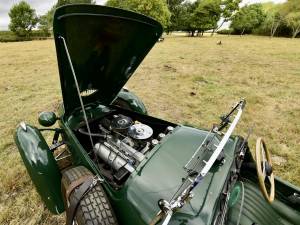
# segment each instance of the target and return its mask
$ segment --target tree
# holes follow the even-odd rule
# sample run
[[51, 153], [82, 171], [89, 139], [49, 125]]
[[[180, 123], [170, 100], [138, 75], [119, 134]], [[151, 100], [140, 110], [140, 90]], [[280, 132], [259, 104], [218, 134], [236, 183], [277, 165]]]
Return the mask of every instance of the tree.
[[95, 4], [95, 0], [58, 0], [57, 5], [56, 3], [56, 7], [58, 7], [69, 4], [83, 3], [88, 4]]
[[266, 16], [264, 21], [263, 22], [254, 32], [259, 34], [266, 35], [270, 35], [270, 37], [273, 37], [279, 29], [284, 23], [283, 24], [284, 18], [284, 16], [281, 11], [282, 7], [282, 4], [275, 4], [271, 2], [266, 3], [262, 4], [263, 10]]
[[213, 30], [217, 28], [217, 24], [220, 19], [221, 14], [221, 10], [220, 5], [221, 1], [219, 0], [203, 0], [198, 3], [198, 4], [196, 8], [193, 13], [192, 26], [196, 29], [203, 34], [204, 31], [209, 30]]
[[300, 12], [292, 12], [288, 14], [285, 19], [287, 26], [291, 28], [292, 30], [292, 38], [295, 38], [300, 32]]
[[245, 6], [238, 11], [233, 17], [232, 22], [230, 27], [234, 29], [235, 32], [239, 32], [241, 35], [245, 33], [250, 33], [256, 28], [260, 26], [265, 19], [266, 15], [263, 11], [262, 6], [261, 4], [251, 4], [253, 5], [249, 5]]
[[212, 36], [213, 34], [213, 33], [222, 27], [224, 23], [230, 21], [232, 18], [235, 12], [239, 9], [239, 5], [241, 1], [242, 0], [221, 0], [221, 5], [220, 3], [221, 9], [221, 18], [223, 19], [221, 23], [217, 29], [213, 30]]
[[299, 0], [289, 0], [286, 2], [281, 4], [267, 3], [262, 4], [264, 11], [266, 15], [266, 18], [262, 24], [255, 32], [264, 35], [269, 34], [272, 38], [276, 33], [286, 36], [292, 33], [292, 37], [296, 37], [299, 32], [298, 23], [298, 15], [300, 11], [300, 7]]
[[291, 12], [298, 12], [300, 11], [300, 7], [299, 0], [288, 0], [288, 1], [284, 3], [281, 12], [282, 10], [282, 14], [286, 15], [290, 13]]
[[38, 21], [38, 19], [34, 9], [31, 8], [29, 4], [24, 1], [21, 1], [21, 2], [12, 6], [9, 13], [10, 20], [9, 29], [14, 32], [17, 36], [23, 37], [26, 36], [28, 37]]
[[41, 30], [44, 34], [46, 36], [50, 36], [50, 32], [51, 26], [49, 22], [49, 17], [48, 19], [47, 14], [44, 15], [39, 17], [39, 23], [38, 27], [40, 31]]
[[46, 35], [44, 36], [50, 36], [53, 24], [53, 18], [56, 6], [53, 6], [46, 14], [39, 17], [39, 24], [38, 28]]
[[146, 0], [108, 0], [107, 3], [108, 6], [117, 7], [125, 9], [134, 11], [151, 17], [155, 19], [161, 23], [165, 28], [169, 25], [170, 21], [171, 14], [169, 10], [165, 0], [150, 0], [152, 1]]
[[197, 7], [198, 3], [199, 2], [192, 2], [186, 1], [181, 5], [181, 9], [179, 19], [179, 25], [178, 30], [180, 30], [185, 31], [189, 33], [189, 35], [193, 37], [196, 31], [195, 25], [194, 27], [193, 24], [193, 13]]
[[292, 38], [294, 38], [299, 34], [300, 30], [300, 7], [299, 0], [288, 0], [284, 5], [282, 11], [282, 12], [285, 16], [285, 22], [288, 28], [290, 28], [292, 32]]
[[170, 20], [170, 24], [167, 26], [167, 30], [168, 34], [170, 31], [180, 30], [182, 23], [181, 25], [183, 18], [184, 8], [183, 4], [184, 0], [169, 0], [167, 1], [168, 5], [168, 8], [171, 14]]
[[279, 13], [281, 12], [272, 12], [274, 13], [269, 13], [267, 17], [270, 24], [271, 24], [270, 29], [270, 37], [274, 37], [275, 34], [278, 28], [281, 24], [283, 20], [283, 16]]
[[278, 11], [279, 12], [274, 11], [276, 12], [268, 12], [264, 23], [266, 27], [269, 31], [270, 33], [270, 37], [274, 37], [275, 34], [278, 29], [284, 20], [284, 18], [282, 14]]

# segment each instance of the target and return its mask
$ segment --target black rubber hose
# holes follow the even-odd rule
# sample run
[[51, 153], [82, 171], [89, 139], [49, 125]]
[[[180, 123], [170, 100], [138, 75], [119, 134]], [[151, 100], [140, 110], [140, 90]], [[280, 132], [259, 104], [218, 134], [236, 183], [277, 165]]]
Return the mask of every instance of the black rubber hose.
[[90, 133], [90, 134], [86, 131], [81, 128], [77, 130], [79, 131], [79, 133], [86, 135], [90, 135], [94, 137], [97, 137], [106, 138], [106, 134], [100, 134]]

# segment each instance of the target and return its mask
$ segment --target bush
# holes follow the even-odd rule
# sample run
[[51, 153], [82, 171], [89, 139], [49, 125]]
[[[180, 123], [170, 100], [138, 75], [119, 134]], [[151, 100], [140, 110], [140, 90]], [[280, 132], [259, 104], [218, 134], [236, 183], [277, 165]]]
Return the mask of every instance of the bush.
[[45, 32], [41, 30], [34, 30], [34, 32], [33, 30], [30, 36], [30, 37], [35, 38], [46, 38], [52, 36], [49, 34], [45, 34]]
[[226, 35], [233, 34], [233, 29], [225, 29], [217, 31], [218, 34], [221, 34]]
[[32, 39], [25, 37], [18, 37], [14, 36], [16, 37], [4, 37], [6, 38], [0, 37], [0, 42], [16, 42], [27, 41], [31, 41]]
[[44, 40], [48, 38], [49, 37], [45, 36], [43, 31], [37, 30], [36, 31], [32, 31], [31, 35], [28, 37], [20, 37], [16, 36], [13, 32], [9, 31], [0, 31], [0, 42], [18, 42], [23, 41], [40, 40]]

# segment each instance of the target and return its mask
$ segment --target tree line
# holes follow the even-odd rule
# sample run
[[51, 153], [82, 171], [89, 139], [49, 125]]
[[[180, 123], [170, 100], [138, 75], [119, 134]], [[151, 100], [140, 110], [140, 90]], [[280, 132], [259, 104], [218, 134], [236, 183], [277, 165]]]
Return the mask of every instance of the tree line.
[[272, 37], [276, 35], [279, 36], [290, 36], [294, 39], [300, 32], [300, 4], [299, 0], [289, 0], [282, 4], [267, 3], [263, 4], [255, 4], [246, 6], [242, 8], [233, 16], [231, 26], [230, 24], [231, 31], [237, 34], [250, 33], [264, 35], [268, 35]]
[[[299, 0], [290, 0], [281, 4], [268, 3], [247, 5], [240, 7], [241, 0], [197, 0], [193, 2], [186, 0], [108, 0], [106, 4], [108, 6], [117, 7], [138, 12], [154, 18], [164, 26], [166, 33], [170, 33], [174, 31], [185, 31], [191, 36], [199, 36], [208, 31], [213, 35], [216, 32], [234, 34], [254, 34], [276, 36], [287, 36], [296, 37], [300, 32], [300, 7]], [[13, 6], [9, 13], [11, 20], [9, 27], [17, 36], [26, 36], [30, 35], [33, 28], [37, 28], [43, 32], [47, 36], [51, 34], [54, 10], [58, 7], [66, 4], [77, 3], [84, 3], [95, 4], [95, 0], [59, 0], [45, 15], [37, 16], [35, 10], [27, 3], [23, 1]], [[231, 22], [230, 26], [228, 30], [218, 31], [225, 22]]]
[[78, 3], [95, 4], [95, 0], [58, 0], [56, 4], [45, 14], [41, 16], [37, 16], [35, 9], [32, 8], [26, 1], [22, 1], [12, 6], [8, 14], [10, 18], [9, 29], [13, 32], [19, 37], [30, 37], [32, 34], [32, 29], [36, 28], [41, 31], [42, 35], [47, 37], [51, 35], [52, 30], [53, 18], [55, 10], [58, 7], [68, 4]]

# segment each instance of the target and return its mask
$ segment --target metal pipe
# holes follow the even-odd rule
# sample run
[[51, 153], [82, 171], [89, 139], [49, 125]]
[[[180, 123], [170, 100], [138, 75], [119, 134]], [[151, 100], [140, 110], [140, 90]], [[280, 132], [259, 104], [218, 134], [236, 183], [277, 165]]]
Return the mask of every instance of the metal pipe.
[[60, 36], [57, 38], [60, 38], [63, 42], [63, 43], [65, 50], [69, 63], [71, 69], [75, 84], [78, 94], [78, 95], [80, 102], [84, 117], [86, 124], [90, 139], [91, 145], [94, 146], [90, 129], [87, 118], [84, 106], [83, 101], [81, 97], [79, 86], [76, 76], [75, 71], [73, 67], [72, 61], [70, 56], [66, 42], [64, 38], [65, 37]]

